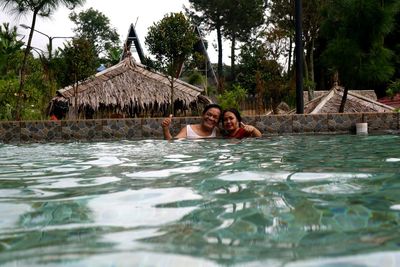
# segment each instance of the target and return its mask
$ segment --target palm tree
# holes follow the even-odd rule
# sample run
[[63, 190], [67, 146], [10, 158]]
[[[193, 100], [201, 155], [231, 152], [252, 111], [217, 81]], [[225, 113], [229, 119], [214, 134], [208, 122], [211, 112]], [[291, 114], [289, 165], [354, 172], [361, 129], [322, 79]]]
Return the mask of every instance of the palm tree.
[[20, 81], [16, 104], [15, 120], [20, 120], [21, 106], [21, 96], [23, 92], [25, 80], [26, 68], [26, 63], [31, 47], [31, 43], [33, 35], [35, 28], [37, 17], [50, 17], [55, 10], [61, 5], [65, 6], [70, 9], [80, 6], [84, 4], [85, 0], [0, 0], [0, 6], [4, 10], [8, 10], [12, 13], [20, 15], [23, 15], [28, 13], [32, 13], [32, 19], [28, 41], [26, 47], [20, 72]]

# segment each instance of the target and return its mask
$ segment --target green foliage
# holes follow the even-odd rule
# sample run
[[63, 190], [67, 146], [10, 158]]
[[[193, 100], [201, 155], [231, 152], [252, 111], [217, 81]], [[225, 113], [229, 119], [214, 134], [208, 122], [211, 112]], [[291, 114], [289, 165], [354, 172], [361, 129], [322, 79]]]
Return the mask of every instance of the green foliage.
[[0, 7], [3, 7], [18, 15], [24, 15], [28, 13], [32, 13], [32, 20], [30, 28], [30, 32], [20, 70], [20, 82], [17, 94], [17, 99], [15, 113], [15, 119], [20, 120], [25, 100], [23, 97], [25, 88], [24, 88], [26, 80], [27, 66], [28, 57], [31, 50], [31, 45], [33, 34], [35, 28], [37, 17], [48, 17], [61, 5], [65, 6], [72, 9], [76, 6], [84, 4], [84, 0], [43, 0], [39, 1], [25, 0], [0, 0]]
[[23, 42], [17, 39], [17, 28], [15, 27], [10, 28], [9, 23], [3, 23], [3, 25], [0, 25], [0, 75], [6, 75], [11, 70], [15, 70], [15, 63], [13, 60], [18, 52], [20, 51], [23, 45]]
[[386, 91], [386, 93], [389, 97], [393, 97], [398, 93], [400, 93], [400, 79], [399, 79], [395, 81], [393, 81], [391, 82], [388, 87]]
[[188, 82], [189, 84], [196, 85], [202, 85], [204, 82], [204, 78], [201, 74], [200, 72], [196, 71], [194, 71], [189, 77]]
[[240, 60], [238, 80], [241, 86], [248, 89], [249, 93], [254, 94], [256, 93], [256, 75], [258, 72], [261, 76], [260, 79], [264, 81], [266, 87], [266, 91], [270, 90], [274, 90], [274, 88], [279, 87], [283, 82], [282, 72], [282, 68], [279, 63], [275, 59], [270, 59], [270, 53], [267, 47], [263, 43], [257, 41], [244, 45], [241, 49], [240, 56]]
[[78, 38], [67, 44], [60, 51], [56, 58], [54, 59], [57, 64], [57, 79], [62, 87], [69, 85], [75, 84], [75, 83], [83, 80], [96, 73], [96, 68], [99, 64], [93, 44], [89, 40], [82, 38]]
[[145, 42], [148, 47], [150, 52], [155, 56], [163, 70], [167, 74], [174, 77], [183, 62], [188, 58], [192, 51], [194, 43], [196, 42], [196, 36], [190, 23], [182, 13], [172, 13], [167, 15], [160, 21], [154, 24], [149, 28], [149, 32], [145, 39]]
[[118, 47], [110, 47], [106, 52], [106, 58], [103, 60], [106, 62], [103, 62], [110, 65], [114, 65], [118, 63], [119, 63], [122, 53], [122, 48]]
[[251, 36], [259, 26], [263, 25], [264, 21], [264, 17], [265, 7], [264, 0], [232, 0], [228, 5], [224, 6], [224, 12], [223, 35], [231, 41], [231, 79], [234, 80], [236, 79], [235, 65], [236, 65], [236, 41], [248, 42]]
[[392, 60], [393, 52], [385, 47], [383, 41], [393, 25], [393, 10], [389, 2], [382, 6], [380, 1], [370, 0], [338, 0], [336, 1], [331, 1], [326, 10], [325, 18], [322, 29], [324, 35], [329, 41], [326, 49], [323, 53], [323, 61], [326, 68], [330, 68], [338, 70], [340, 79], [347, 88], [358, 89], [375, 84], [388, 81], [394, 73], [394, 69]]
[[17, 77], [13, 77], [15, 78], [1, 79], [0, 80], [0, 120], [12, 120], [12, 115], [14, 111], [15, 107], [15, 94], [17, 93], [18, 85], [18, 81]]
[[218, 102], [220, 106], [224, 109], [231, 108], [235, 108], [239, 110], [241, 101], [242, 101], [246, 98], [247, 93], [246, 89], [245, 89], [239, 85], [233, 85], [233, 88], [230, 90], [226, 90], [223, 94], [218, 96]]
[[223, 58], [222, 48], [222, 30], [224, 23], [224, 11], [226, 8], [226, 6], [232, 5], [231, 0], [189, 0], [190, 5], [190, 9], [185, 10], [195, 25], [201, 25], [206, 32], [210, 32], [216, 30], [217, 34], [218, 50], [218, 63], [217, 68], [218, 76], [221, 80], [223, 76], [224, 78], [222, 56]]
[[42, 17], [48, 17], [52, 15], [56, 11], [60, 5], [62, 5], [70, 9], [72, 9], [77, 6], [81, 6], [86, 0], [43, 0], [39, 1], [25, 0], [0, 0], [0, 6], [2, 6], [6, 9], [8, 9], [13, 13], [20, 15], [23, 15], [27, 13], [33, 12], [33, 13]]
[[197, 39], [192, 26], [190, 23], [182, 13], [170, 13], [169, 15], [165, 15], [162, 20], [152, 25], [149, 29], [148, 35], [146, 36], [145, 41], [150, 51], [156, 58], [161, 71], [169, 76], [171, 94], [170, 107], [170, 112], [174, 113], [174, 81], [178, 74], [183, 64], [191, 54], [195, 43]]
[[260, 26], [264, 23], [265, 4], [264, 0], [232, 0], [234, 1], [225, 2], [226, 4], [223, 11], [224, 15], [224, 35], [230, 39], [237, 38], [238, 40], [246, 42], [250, 38], [252, 33], [254, 29]]
[[[395, 19], [394, 26], [390, 33], [385, 38], [385, 46], [394, 52], [394, 56], [393, 60], [395, 68], [395, 73], [391, 79], [392, 80], [400, 79], [400, 11], [398, 6], [398, 10], [396, 16], [395, 14]], [[399, 5], [400, 7], [400, 2]]]
[[108, 53], [112, 52], [116, 52], [115, 48], [116, 49], [120, 47], [119, 42], [119, 35], [116, 30], [117, 29], [111, 27], [109, 18], [103, 14], [103, 13], [92, 8], [88, 9], [77, 14], [73, 11], [69, 16], [70, 20], [76, 24], [76, 28], [74, 28], [74, 32], [81, 38], [85, 38], [94, 44], [95, 49], [97, 56], [99, 56]]

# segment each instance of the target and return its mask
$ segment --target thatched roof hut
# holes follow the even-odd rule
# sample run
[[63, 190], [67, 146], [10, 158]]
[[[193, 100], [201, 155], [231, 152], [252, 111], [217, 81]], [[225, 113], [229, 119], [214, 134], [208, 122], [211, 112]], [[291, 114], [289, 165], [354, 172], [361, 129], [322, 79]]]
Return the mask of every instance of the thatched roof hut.
[[[304, 105], [304, 113], [307, 114], [332, 113], [337, 113], [341, 104], [344, 88], [339, 86], [334, 86], [332, 89], [318, 96]], [[353, 91], [349, 90], [348, 93], [346, 102], [344, 112], [354, 113], [361, 112], [393, 112], [394, 108], [384, 104], [376, 101], [376, 95], [373, 100], [369, 93], [368, 95], [362, 95], [357, 91]], [[295, 113], [297, 110], [293, 110], [289, 113]]]
[[[76, 110], [78, 109], [79, 118], [99, 118], [122, 117], [163, 116], [167, 114], [171, 103], [171, 94], [170, 83], [167, 76], [157, 72], [151, 71], [141, 64], [134, 61], [132, 57], [127, 57], [119, 63], [85, 80], [78, 84], [77, 88], [72, 85], [56, 91], [57, 95], [52, 99], [49, 109], [50, 113], [54, 112], [61, 107], [68, 107], [67, 118], [76, 118]], [[176, 111], [181, 112], [192, 111], [197, 108], [199, 101], [207, 105], [209, 100], [201, 94], [204, 90], [179, 80], [175, 80], [174, 85], [174, 103]]]

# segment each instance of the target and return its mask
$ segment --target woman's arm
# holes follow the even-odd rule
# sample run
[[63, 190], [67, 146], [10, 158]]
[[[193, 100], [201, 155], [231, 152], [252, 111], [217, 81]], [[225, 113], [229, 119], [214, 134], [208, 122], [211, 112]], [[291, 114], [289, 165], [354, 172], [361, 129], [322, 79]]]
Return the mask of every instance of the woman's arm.
[[245, 131], [249, 133], [251, 137], [261, 137], [262, 135], [262, 133], [255, 127], [251, 125], [247, 125], [242, 122], [241, 121], [241, 125]]
[[[172, 113], [169, 117], [164, 119], [162, 123], [162, 126], [164, 138], [165, 140], [169, 140], [173, 139], [173, 138], [170, 132], [170, 129], [169, 129], [172, 122], [172, 117], [173, 117]], [[187, 136], [187, 132], [186, 127], [185, 127], [180, 130], [180, 132], [174, 137], [177, 139], [182, 138], [186, 138]]]
[[162, 126], [164, 138], [166, 140], [171, 140], [172, 138], [172, 134], [171, 136], [170, 130], [169, 128], [172, 121], [172, 115], [173, 117], [172, 113], [171, 115], [163, 120], [162, 124], [161, 124]]

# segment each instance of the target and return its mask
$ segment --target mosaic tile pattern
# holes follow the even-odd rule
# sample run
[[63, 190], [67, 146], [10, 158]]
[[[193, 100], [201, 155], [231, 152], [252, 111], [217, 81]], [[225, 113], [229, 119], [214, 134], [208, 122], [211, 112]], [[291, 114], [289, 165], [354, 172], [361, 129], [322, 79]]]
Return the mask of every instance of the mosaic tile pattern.
[[[163, 134], [161, 124], [164, 118], [140, 118], [138, 119], [117, 119], [70, 121], [33, 121], [11, 122], [0, 122], [0, 142], [8, 143], [33, 142], [84, 141], [99, 141], [104, 140], [135, 139], [151, 138], [152, 139], [163, 139]], [[329, 114], [288, 115], [244, 116], [243, 121], [256, 127], [262, 132], [264, 136], [279, 134], [306, 133], [355, 133], [355, 124], [359, 122], [368, 122], [369, 133], [376, 133], [388, 131], [400, 131], [400, 113], [327, 113]], [[181, 117], [179, 118], [174, 118], [171, 127], [171, 134], [175, 135], [187, 124], [196, 124], [201, 121], [200, 117]]]
[[378, 132], [388, 130], [398, 130], [399, 128], [399, 113], [365, 113], [364, 115], [364, 119], [368, 124], [368, 128], [369, 132]]
[[321, 133], [328, 132], [328, 119], [327, 114], [313, 114], [301, 115], [295, 114], [297, 115], [293, 115], [293, 133]]
[[82, 120], [80, 121], [62, 121], [62, 139], [65, 141], [76, 141], [80, 140], [85, 141], [94, 141], [103, 140], [102, 133], [102, 120]]
[[263, 135], [284, 134], [288, 133], [292, 133], [292, 116], [274, 115], [270, 115], [272, 116], [259, 116], [255, 117], [255, 121], [253, 125], [261, 131]]
[[29, 121], [20, 123], [21, 131], [20, 138], [21, 142], [53, 142], [62, 140], [61, 135], [61, 121]]
[[142, 129], [141, 120], [119, 119], [110, 119], [108, 120], [102, 120], [102, 135], [103, 139], [107, 140], [109, 139], [113, 140], [128, 139], [137, 139], [142, 137]]
[[163, 133], [161, 124], [164, 119], [165, 118], [149, 118], [147, 119], [142, 119], [142, 137], [145, 138], [153, 138], [158, 139], [163, 138]]
[[356, 133], [355, 124], [363, 121], [363, 114], [361, 113], [329, 113], [328, 115], [327, 113], [328, 119], [328, 128], [329, 132], [334, 133]]
[[11, 121], [13, 122], [0, 122], [0, 142], [11, 143], [16, 143], [20, 142], [20, 122], [15, 122]]

